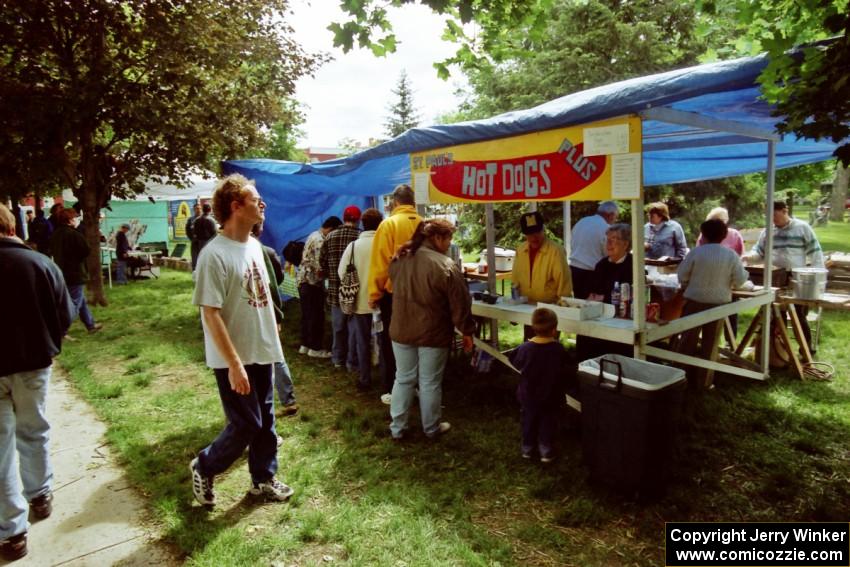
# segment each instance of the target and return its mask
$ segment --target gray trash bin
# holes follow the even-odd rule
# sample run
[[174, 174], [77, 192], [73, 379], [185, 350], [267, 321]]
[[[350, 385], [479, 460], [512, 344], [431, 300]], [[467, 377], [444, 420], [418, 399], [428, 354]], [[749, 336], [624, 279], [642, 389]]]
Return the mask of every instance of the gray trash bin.
[[580, 362], [578, 373], [580, 390], [583, 457], [590, 470], [591, 480], [603, 484], [623, 493], [653, 496], [663, 493], [668, 475], [676, 430], [687, 379], [683, 370], [618, 355], [610, 354]]

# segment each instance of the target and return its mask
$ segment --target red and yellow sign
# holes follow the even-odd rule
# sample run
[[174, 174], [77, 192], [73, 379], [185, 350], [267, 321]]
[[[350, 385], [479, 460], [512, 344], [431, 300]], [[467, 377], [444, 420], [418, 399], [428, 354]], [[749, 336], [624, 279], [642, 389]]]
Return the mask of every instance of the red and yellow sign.
[[574, 127], [562, 128], [484, 142], [466, 144], [411, 154], [411, 169], [417, 201], [424, 200], [426, 185], [428, 201], [437, 203], [581, 200], [602, 200], [621, 197], [612, 192], [612, 155], [585, 155], [585, 135], [613, 131], [619, 136], [619, 153], [639, 156], [641, 149], [641, 123], [638, 117], [623, 117]]

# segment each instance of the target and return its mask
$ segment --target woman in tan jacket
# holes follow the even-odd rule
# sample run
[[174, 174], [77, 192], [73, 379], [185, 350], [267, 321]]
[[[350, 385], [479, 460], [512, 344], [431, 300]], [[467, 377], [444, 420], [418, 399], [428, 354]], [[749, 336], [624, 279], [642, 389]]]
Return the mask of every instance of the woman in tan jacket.
[[455, 327], [461, 331], [465, 350], [471, 350], [474, 322], [471, 313], [471, 301], [463, 275], [447, 253], [456, 227], [444, 219], [428, 219], [419, 224], [411, 240], [401, 247], [388, 269], [393, 285], [393, 314], [389, 331], [397, 368], [390, 409], [392, 420], [390, 428], [393, 439], [400, 440], [407, 429], [409, 409], [413, 401], [415, 388], [419, 386], [419, 400], [423, 431], [430, 438], [436, 438], [450, 429], [449, 422], [441, 422], [442, 379]]

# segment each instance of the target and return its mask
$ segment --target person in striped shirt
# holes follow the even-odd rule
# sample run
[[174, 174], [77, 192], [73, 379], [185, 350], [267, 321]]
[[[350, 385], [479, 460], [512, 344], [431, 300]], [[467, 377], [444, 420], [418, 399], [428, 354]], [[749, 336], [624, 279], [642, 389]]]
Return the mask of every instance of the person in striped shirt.
[[[794, 268], [806, 267], [808, 262], [813, 267], [824, 268], [824, 258], [820, 244], [812, 228], [806, 223], [790, 216], [787, 203], [783, 201], [775, 201], [773, 216], [773, 265], [790, 271]], [[744, 256], [745, 263], [763, 260], [765, 252], [765, 245], [767, 233], [765, 229], [761, 234], [756, 244], [750, 253]], [[811, 332], [806, 317], [809, 308], [801, 305], [795, 305], [806, 340], [811, 347]]]

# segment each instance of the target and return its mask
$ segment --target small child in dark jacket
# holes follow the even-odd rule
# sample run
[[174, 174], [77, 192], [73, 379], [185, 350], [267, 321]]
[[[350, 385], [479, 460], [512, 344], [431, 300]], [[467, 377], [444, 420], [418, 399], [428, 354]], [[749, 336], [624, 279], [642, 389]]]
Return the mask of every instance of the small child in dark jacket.
[[521, 408], [522, 438], [522, 458], [531, 459], [535, 450], [539, 451], [541, 462], [548, 463], [554, 461], [555, 451], [555, 441], [558, 428], [558, 413], [564, 402], [564, 375], [568, 367], [568, 355], [565, 349], [555, 338], [557, 330], [557, 316], [551, 309], [539, 308], [532, 313], [532, 326], [535, 336], [517, 348], [510, 356], [511, 363], [521, 372], [521, 378], [517, 393]]

